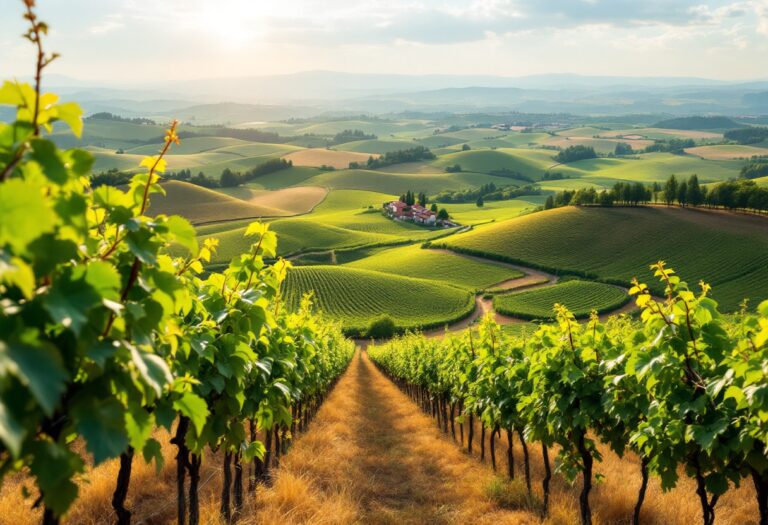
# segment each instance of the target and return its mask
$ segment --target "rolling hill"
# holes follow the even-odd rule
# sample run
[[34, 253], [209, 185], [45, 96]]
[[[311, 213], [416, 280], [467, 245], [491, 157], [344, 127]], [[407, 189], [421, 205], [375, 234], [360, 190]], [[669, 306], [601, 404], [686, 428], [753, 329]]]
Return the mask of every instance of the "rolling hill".
[[700, 279], [713, 286], [713, 295], [725, 310], [734, 311], [745, 297], [754, 305], [768, 297], [768, 224], [764, 218], [706, 211], [693, 211], [675, 208], [586, 208], [566, 207], [533, 214], [478, 228], [474, 231], [446, 239], [443, 243], [447, 248], [550, 270], [562, 274], [584, 275], [605, 280], [627, 284], [635, 276], [649, 284], [657, 294], [663, 291], [648, 270], [649, 265], [663, 259], [694, 287]]
[[371, 320], [386, 312], [400, 329], [430, 328], [444, 325], [468, 315], [474, 309], [474, 296], [467, 290], [435, 282], [353, 268], [328, 266], [307, 266], [290, 269], [284, 285], [286, 303], [295, 309], [305, 293], [313, 292], [315, 304], [319, 310], [330, 317], [341, 321], [346, 332], [351, 335], [361, 335]]

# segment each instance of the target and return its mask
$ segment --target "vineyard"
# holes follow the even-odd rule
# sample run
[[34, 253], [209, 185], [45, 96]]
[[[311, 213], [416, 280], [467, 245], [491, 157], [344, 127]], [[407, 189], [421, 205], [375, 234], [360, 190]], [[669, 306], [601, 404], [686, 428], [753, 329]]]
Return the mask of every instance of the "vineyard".
[[[516, 263], [549, 271], [596, 278], [625, 285], [649, 262], [664, 257], [685, 278], [703, 279], [714, 287], [714, 297], [726, 311], [735, 311], [744, 298], [750, 298], [753, 305], [768, 297], [768, 229], [763, 218], [673, 209], [649, 208], [582, 208], [568, 207], [529, 215], [484, 227], [440, 242], [449, 249]], [[660, 294], [663, 288], [660, 284], [652, 284], [653, 293]]]
[[392, 249], [349, 263], [346, 267], [363, 269], [403, 276], [438, 281], [479, 291], [502, 281], [523, 277], [522, 272], [493, 263], [463, 257], [449, 252], [421, 249], [418, 245]]
[[265, 225], [253, 223], [244, 230], [246, 248], [220, 273], [202, 271], [216, 252], [217, 242], [209, 238], [199, 244], [192, 224], [177, 215], [147, 216], [151, 194], [164, 192], [160, 183], [168, 152], [180, 142], [175, 121], [166, 132], [161, 152], [141, 160], [141, 170], [125, 188], [103, 186], [91, 189], [88, 176], [95, 159], [82, 149], [60, 150], [45, 134], [64, 124], [78, 137], [83, 130], [82, 110], [74, 103], [59, 103], [56, 95], [40, 92], [41, 72], [57, 57], [42, 50], [48, 26], [36, 18], [33, 1], [26, 1], [27, 38], [39, 51], [34, 85], [7, 80], [0, 88], [0, 104], [16, 107], [16, 122], [0, 125], [0, 401], [0, 476], [23, 475], [28, 480], [20, 489], [46, 525], [56, 525], [78, 497], [78, 480], [91, 468], [119, 457], [112, 504], [118, 525], [130, 524], [131, 512], [125, 505], [134, 462], [163, 464], [162, 445], [155, 437], [169, 433], [177, 452], [177, 523], [197, 525], [200, 519], [199, 494], [201, 465], [206, 454], [222, 453], [221, 519], [229, 521], [242, 510], [246, 479], [249, 493], [268, 477], [272, 457], [285, 453], [296, 432], [303, 429], [351, 358], [354, 347], [334, 324], [313, 316], [308, 300], [286, 309], [279, 290], [290, 264], [276, 258], [277, 236]]
[[595, 311], [599, 314], [612, 311], [629, 302], [629, 296], [621, 289], [615, 286], [602, 283], [575, 280], [560, 283], [550, 287], [510, 294], [499, 294], [494, 297], [493, 304], [496, 311], [505, 315], [526, 319], [552, 319], [555, 304], [560, 304], [566, 307], [577, 318], [589, 317], [590, 313]]
[[330, 317], [340, 320], [346, 333], [350, 335], [363, 335], [370, 321], [385, 312], [392, 318], [399, 329], [429, 328], [443, 326], [469, 315], [474, 308], [474, 296], [465, 289], [429, 281], [352, 268], [328, 266], [306, 266], [290, 269], [284, 285], [286, 303], [292, 307], [297, 306], [306, 293], [312, 292], [314, 302], [319, 310]]
[[[652, 267], [665, 289], [666, 300], [653, 300], [646, 285], [636, 282], [631, 291], [643, 313], [640, 326], [615, 317], [603, 324], [594, 315], [586, 325], [578, 324], [569, 309], [556, 305], [556, 323], [523, 338], [505, 335], [489, 316], [477, 330], [440, 341], [413, 335], [368, 350], [370, 357], [435, 418], [443, 432], [464, 443], [465, 427], [467, 450], [480, 445], [485, 458], [486, 433], [490, 433], [490, 459], [496, 467], [495, 439], [504, 434], [510, 444], [515, 436], [521, 443], [528, 505], [547, 515], [553, 470], [571, 482], [581, 478], [579, 508], [581, 525], [593, 523], [590, 496], [602, 456], [598, 445], [604, 444], [618, 455], [633, 454], [639, 457], [642, 483], [638, 490], [632, 523], [641, 523], [649, 476], [658, 477], [665, 491], [677, 486], [681, 473], [693, 479], [703, 524], [714, 524], [717, 501], [731, 488], [743, 484], [754, 484], [761, 525], [768, 522], [768, 415], [765, 410], [768, 399], [768, 300], [759, 306], [757, 315], [744, 314], [734, 324], [724, 321], [706, 285], [696, 294], [671, 269], [660, 263]], [[534, 490], [529, 455], [540, 448], [545, 471], [540, 490]], [[478, 442], [474, 435], [475, 421], [482, 427]], [[514, 461], [510, 456], [508, 477], [514, 477]]]

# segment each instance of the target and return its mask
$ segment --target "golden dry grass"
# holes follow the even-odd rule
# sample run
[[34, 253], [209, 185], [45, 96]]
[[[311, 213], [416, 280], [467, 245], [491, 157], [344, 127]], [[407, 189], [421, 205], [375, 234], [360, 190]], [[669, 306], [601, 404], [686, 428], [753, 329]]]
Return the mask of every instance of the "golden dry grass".
[[748, 159], [754, 156], [764, 156], [768, 154], [768, 149], [763, 147], [758, 147], [754, 146], [729, 144], [725, 145], [701, 146], [684, 149], [687, 154], [699, 157], [706, 160], [721, 160]]
[[[479, 462], [480, 445], [476, 441], [473, 458], [437, 428], [435, 423], [375, 368], [364, 353], [354, 360], [317, 415], [308, 432], [300, 436], [282, 462], [271, 487], [259, 487], [255, 497], [246, 494], [246, 504], [239, 525], [304, 524], [320, 525], [373, 524], [501, 524], [522, 525], [543, 523], [534, 512], [503, 508], [507, 502], [494, 493], [511, 494], [513, 502], [520, 483], [500, 487], [506, 469], [506, 439], [497, 440], [498, 475], [490, 469], [489, 439], [486, 435], [486, 464]], [[155, 525], [175, 523], [175, 449], [167, 443], [167, 433], [156, 434], [164, 445], [165, 467], [160, 473], [136, 460], [128, 500], [136, 524]], [[607, 480], [594, 488], [592, 499], [595, 525], [621, 525], [629, 523], [640, 479], [638, 461], [635, 457], [619, 458], [602, 447], [604, 461], [596, 465], [596, 471], [605, 475]], [[688, 525], [702, 522], [692, 481], [684, 479], [676, 490], [663, 494], [657, 481], [652, 478], [642, 516], [644, 525]], [[117, 469], [116, 460], [89, 471], [81, 481], [81, 496], [63, 523], [92, 525], [113, 522], [110, 501]], [[21, 490], [26, 478], [19, 475], [5, 480], [0, 495], [0, 525], [31, 525], [39, 522], [40, 512], [29, 509], [36, 496], [23, 497]], [[717, 505], [717, 525], [749, 525], [758, 523], [753, 490], [747, 486], [730, 491]], [[218, 515], [220, 461], [217, 456], [209, 455], [203, 465], [201, 499], [201, 524], [224, 525]], [[572, 488], [556, 476], [553, 480], [550, 513], [544, 525], [572, 525], [578, 523], [578, 485]], [[533, 487], [538, 497], [543, 471], [539, 445], [531, 445]], [[522, 453], [518, 440], [514, 439], [518, 478], [522, 477]]]
[[291, 215], [291, 213], [263, 203], [250, 203], [219, 192], [181, 181], [170, 181], [162, 185], [167, 195], [154, 195], [149, 210], [151, 214], [182, 215], [194, 224], [199, 224], [213, 221], [232, 220], [249, 218], [282, 216]]
[[294, 166], [307, 166], [318, 167], [324, 165], [333, 167], [337, 169], [344, 169], [348, 168], [351, 162], [357, 162], [365, 164], [370, 156], [377, 157], [380, 155], [373, 154], [331, 150], [330, 149], [305, 149], [288, 154], [284, 158], [292, 161]]
[[231, 196], [256, 206], [280, 210], [286, 215], [294, 215], [307, 213], [311, 211], [326, 198], [329, 189], [316, 186], [303, 186], [286, 188], [272, 191], [268, 190], [257, 190], [244, 186], [234, 188], [220, 190]]

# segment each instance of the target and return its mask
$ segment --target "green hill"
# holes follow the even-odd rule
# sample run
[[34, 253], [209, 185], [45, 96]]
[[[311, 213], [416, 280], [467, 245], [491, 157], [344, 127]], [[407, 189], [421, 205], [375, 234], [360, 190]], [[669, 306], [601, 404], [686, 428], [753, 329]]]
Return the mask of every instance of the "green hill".
[[525, 319], [549, 319], [554, 317], [553, 310], [555, 304], [561, 304], [565, 306], [578, 318], [588, 317], [594, 309], [599, 313], [609, 312], [618, 308], [628, 301], [629, 297], [625, 291], [615, 286], [602, 283], [575, 280], [566, 282], [549, 287], [517, 293], [496, 295], [493, 302], [495, 310], [503, 314]]
[[764, 218], [675, 208], [586, 208], [566, 207], [521, 217], [479, 228], [474, 231], [446, 239], [444, 243], [448, 248], [551, 270], [555, 272], [582, 275], [627, 284], [635, 276], [653, 286], [656, 293], [662, 293], [648, 269], [649, 265], [663, 259], [693, 286], [701, 279], [713, 286], [713, 295], [725, 310], [734, 311], [745, 297], [754, 305], [768, 297], [768, 224]]
[[505, 280], [522, 277], [522, 273], [500, 265], [441, 251], [421, 249], [417, 244], [383, 251], [369, 257], [349, 263], [347, 267], [371, 270], [391, 274], [443, 282], [475, 290], [484, 289]]
[[474, 309], [474, 297], [469, 291], [432, 281], [389, 275], [373, 271], [331, 266], [304, 266], [291, 269], [284, 284], [286, 303], [293, 308], [297, 307], [304, 294], [313, 291], [316, 307], [331, 318], [340, 320], [346, 332], [353, 335], [362, 334], [372, 318], [387, 313], [401, 329], [427, 328], [441, 326], [462, 318]]

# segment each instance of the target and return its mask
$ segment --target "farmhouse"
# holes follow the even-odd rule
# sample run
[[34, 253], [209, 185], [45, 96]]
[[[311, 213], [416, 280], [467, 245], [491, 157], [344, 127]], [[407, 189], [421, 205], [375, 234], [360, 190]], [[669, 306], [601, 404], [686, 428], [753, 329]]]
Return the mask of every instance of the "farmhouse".
[[409, 205], [401, 201], [393, 201], [384, 204], [384, 212], [391, 218], [398, 220], [408, 221], [426, 225], [436, 225], [436, 213], [417, 204]]

